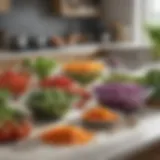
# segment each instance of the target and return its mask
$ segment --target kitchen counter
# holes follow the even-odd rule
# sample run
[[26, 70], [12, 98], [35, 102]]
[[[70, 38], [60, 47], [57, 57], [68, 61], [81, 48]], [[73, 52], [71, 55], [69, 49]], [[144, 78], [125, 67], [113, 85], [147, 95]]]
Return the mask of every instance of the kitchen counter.
[[[37, 143], [32, 142], [31, 148], [25, 145], [21, 147], [13, 146], [0, 146], [0, 159], [9, 160], [29, 160], [33, 158], [40, 160], [82, 160], [82, 159], [89, 160], [108, 160], [122, 156], [126, 154], [132, 153], [134, 151], [136, 152], [137, 149], [141, 149], [145, 147], [150, 144], [154, 143], [155, 141], [160, 140], [160, 110], [146, 109], [143, 113], [138, 116], [138, 120], [136, 125], [127, 125], [121, 128], [117, 131], [110, 131], [103, 133], [99, 133], [95, 140], [90, 144], [86, 146], [70, 148], [71, 147], [63, 148], [56, 148], [48, 146], [41, 145], [37, 145]], [[140, 70], [138, 74], [143, 72], [147, 68]], [[21, 57], [22, 55], [18, 55]]]
[[34, 145], [30, 148], [24, 145], [18, 148], [14, 146], [8, 147], [0, 147], [0, 159], [13, 160], [29, 160], [33, 158], [41, 160], [53, 160], [51, 159], [60, 160], [80, 160], [84, 159], [89, 160], [109, 160], [113, 158], [119, 157], [121, 156], [137, 150], [137, 149], [141, 149], [147, 145], [155, 142], [160, 139], [160, 111], [156, 111], [151, 109], [151, 110], [145, 112], [141, 117], [136, 125], [126, 127], [121, 130], [117, 132], [113, 132], [99, 133], [99, 134], [93, 143], [83, 147], [79, 147], [71, 148], [70, 147], [64, 148], [56, 148], [48, 146], [31, 144]]

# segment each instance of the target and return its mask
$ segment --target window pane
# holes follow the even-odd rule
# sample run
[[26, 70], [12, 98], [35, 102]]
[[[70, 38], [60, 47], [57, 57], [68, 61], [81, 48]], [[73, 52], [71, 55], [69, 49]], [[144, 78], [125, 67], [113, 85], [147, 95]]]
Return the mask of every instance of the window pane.
[[153, 8], [152, 6], [152, 12], [153, 10], [154, 14], [159, 14], [160, 12], [160, 0], [150, 0], [152, 4]]

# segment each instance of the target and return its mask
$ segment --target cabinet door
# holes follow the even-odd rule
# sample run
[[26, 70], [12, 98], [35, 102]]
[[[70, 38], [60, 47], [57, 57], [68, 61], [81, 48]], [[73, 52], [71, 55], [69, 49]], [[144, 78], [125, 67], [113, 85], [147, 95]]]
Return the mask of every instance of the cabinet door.
[[4, 13], [8, 11], [9, 11], [11, 2], [11, 0], [0, 0], [0, 13]]

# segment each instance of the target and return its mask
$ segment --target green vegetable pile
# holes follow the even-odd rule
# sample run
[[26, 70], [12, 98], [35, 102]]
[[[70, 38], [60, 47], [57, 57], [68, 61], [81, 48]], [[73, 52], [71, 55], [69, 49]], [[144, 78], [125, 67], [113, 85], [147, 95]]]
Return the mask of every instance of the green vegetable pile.
[[148, 27], [147, 25], [147, 30], [148, 34], [153, 46], [153, 53], [152, 51], [153, 55], [152, 53], [154, 60], [158, 60], [160, 57], [160, 25], [149, 25]]
[[5, 121], [12, 120], [10, 121], [20, 120], [24, 118], [26, 116], [23, 113], [17, 110], [10, 107], [8, 103], [10, 96], [9, 92], [5, 90], [0, 90], [0, 123], [3, 123]]
[[3, 108], [7, 106], [9, 97], [10, 95], [10, 93], [6, 90], [1, 89], [0, 92], [0, 108]]
[[160, 70], [158, 69], [155, 69], [151, 70], [146, 74], [145, 79], [145, 85], [151, 87], [153, 89], [153, 93], [150, 98], [152, 100], [159, 100], [160, 98]]
[[25, 118], [25, 115], [21, 112], [15, 109], [13, 109], [9, 107], [3, 107], [1, 108], [0, 109], [0, 124], [6, 121], [19, 121]]
[[32, 63], [32, 61], [28, 59], [24, 59], [23, 62], [23, 64], [22, 64], [24, 68], [26, 68], [37, 75], [40, 79], [43, 79], [49, 76], [53, 71], [56, 67], [56, 62], [54, 60], [45, 58], [44, 57], [40, 57], [38, 58], [34, 61]]
[[29, 108], [32, 112], [35, 118], [39, 120], [48, 120], [60, 118], [70, 109], [71, 104], [73, 100], [73, 96], [69, 94], [69, 93], [59, 89], [49, 90], [51, 89], [44, 89], [46, 90], [37, 91], [32, 93], [29, 97], [27, 104]]
[[143, 84], [144, 80], [144, 77], [138, 77], [125, 74], [116, 73], [112, 73], [108, 78], [104, 78], [105, 83], [132, 83]]
[[76, 73], [67, 73], [67, 76], [70, 77], [75, 80], [79, 82], [80, 84], [85, 85], [86, 85], [92, 82], [101, 75], [98, 73], [93, 73], [95, 72], [91, 73], [86, 73], [88, 74], [84, 73], [80, 73], [82, 74]]

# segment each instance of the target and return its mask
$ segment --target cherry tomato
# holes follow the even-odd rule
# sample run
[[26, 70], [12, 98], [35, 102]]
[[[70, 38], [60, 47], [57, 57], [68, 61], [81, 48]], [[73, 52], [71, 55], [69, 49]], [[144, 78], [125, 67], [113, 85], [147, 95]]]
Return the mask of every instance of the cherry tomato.
[[31, 130], [31, 124], [29, 122], [25, 121], [21, 123], [16, 126], [15, 133], [17, 139], [21, 139], [25, 138], [30, 134]]
[[26, 137], [30, 134], [31, 130], [31, 128], [32, 128], [30, 123], [28, 122], [30, 121], [23, 121], [19, 123], [9, 122], [5, 122], [1, 128], [0, 129], [0, 143], [3, 142], [1, 143], [13, 141], [25, 138]]
[[20, 94], [24, 92], [26, 89], [29, 83], [29, 81], [30, 77], [28, 76], [22, 75], [22, 74], [11, 71], [7, 71], [0, 75], [0, 87], [2, 88], [9, 89], [12, 93], [16, 94]]
[[53, 77], [45, 79], [44, 80], [40, 82], [40, 86], [43, 87], [56, 87], [65, 88], [69, 86], [71, 87], [74, 83], [70, 78], [63, 76], [56, 76], [58, 77]]
[[3, 142], [10, 141], [14, 140], [14, 135], [13, 130], [14, 132], [14, 126], [12, 122], [8, 121], [7, 121], [1, 126], [0, 131], [0, 141]]

